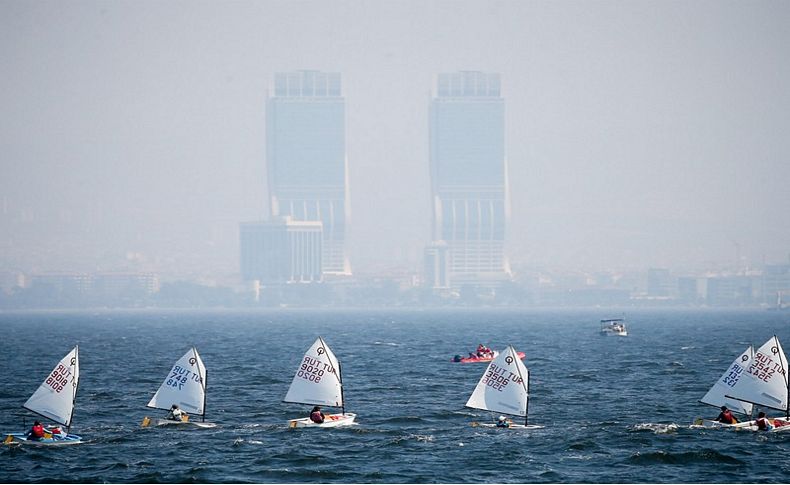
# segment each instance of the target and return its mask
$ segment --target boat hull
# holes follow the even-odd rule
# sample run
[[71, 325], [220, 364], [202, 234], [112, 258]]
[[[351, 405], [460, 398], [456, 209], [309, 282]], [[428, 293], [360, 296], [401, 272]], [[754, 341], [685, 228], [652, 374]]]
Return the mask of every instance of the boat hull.
[[[750, 421], [745, 421], [734, 424], [721, 423], [713, 420], [701, 419], [697, 419], [694, 424], [698, 427], [711, 428], [719, 428], [740, 430], [753, 431], [760, 431], [756, 425], [754, 420]], [[775, 433], [781, 433], [790, 432], [790, 420], [784, 417], [777, 418], [768, 418], [768, 419], [773, 427], [767, 431]]]
[[519, 429], [523, 430], [536, 429], [542, 429], [545, 427], [541, 425], [527, 425], [512, 423], [507, 427], [499, 427], [494, 423], [486, 423], [472, 422], [470, 426], [477, 427], [493, 428], [508, 429]]
[[78, 444], [82, 443], [82, 438], [77, 435], [69, 434], [64, 437], [60, 437], [44, 438], [40, 440], [27, 440], [27, 433], [9, 433], [6, 437], [3, 443], [6, 445], [11, 445], [44, 446], [65, 446]]
[[747, 428], [753, 425], [754, 421], [745, 421], [733, 424], [719, 422], [714, 420], [704, 419], [696, 419], [694, 425], [694, 426], [707, 428], [711, 428], [740, 429]]
[[303, 418], [288, 420], [289, 428], [329, 428], [347, 426], [353, 424], [357, 414], [351, 413], [345, 413], [343, 414], [331, 414], [325, 415], [325, 421], [322, 423], [315, 423], [309, 418]]
[[179, 421], [161, 418], [153, 418], [145, 417], [140, 425], [143, 427], [151, 427], [172, 426], [190, 428], [212, 428], [217, 427], [215, 423], [188, 420], [186, 421]]
[[[489, 362], [493, 361], [496, 357], [496, 355], [489, 357], [466, 357], [459, 360], [454, 359], [450, 360], [454, 362], [467, 363], [476, 363]], [[523, 360], [525, 357], [525, 352], [517, 352], [518, 357]]]

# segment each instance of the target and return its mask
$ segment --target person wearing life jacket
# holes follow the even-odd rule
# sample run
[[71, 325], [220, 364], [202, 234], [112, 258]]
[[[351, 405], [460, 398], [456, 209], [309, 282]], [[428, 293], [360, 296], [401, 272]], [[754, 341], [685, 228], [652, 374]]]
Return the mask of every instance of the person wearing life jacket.
[[33, 425], [31, 429], [28, 433], [27, 438], [29, 440], [34, 440], [39, 441], [45, 438], [45, 432], [44, 428], [40, 422], [36, 420]]
[[504, 415], [500, 415], [496, 423], [496, 427], [507, 428], [511, 427], [510, 426], [510, 420], [507, 419]]
[[758, 417], [755, 423], [758, 429], [758, 430], [765, 431], [771, 430], [773, 427], [767, 418], [765, 412], [761, 411], [758, 415]]
[[183, 421], [186, 413], [179, 408], [176, 404], [173, 404], [166, 418], [172, 420], [179, 421]]
[[315, 423], [319, 424], [324, 422], [325, 418], [324, 414], [321, 410], [320, 406], [314, 406], [310, 414], [310, 420]]
[[63, 432], [61, 428], [59, 426], [55, 426], [47, 430], [44, 430], [52, 434], [52, 438], [57, 440], [58, 439], [62, 439], [66, 437], [67, 433]]
[[721, 411], [715, 421], [727, 424], [736, 424], [738, 421], [732, 414], [730, 410], [725, 406], [721, 406]]

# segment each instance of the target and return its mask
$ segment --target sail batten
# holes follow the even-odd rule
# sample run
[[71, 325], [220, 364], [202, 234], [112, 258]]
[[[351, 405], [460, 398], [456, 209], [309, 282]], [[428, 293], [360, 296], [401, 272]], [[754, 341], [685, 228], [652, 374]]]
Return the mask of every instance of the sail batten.
[[727, 406], [731, 411], [746, 415], [752, 414], [753, 405], [752, 403], [728, 397], [728, 395], [738, 382], [743, 377], [750, 365], [754, 355], [753, 347], [750, 345], [742, 354], [737, 357], [700, 401], [705, 404], [717, 407], [723, 406]]
[[174, 364], [157, 391], [147, 405], [147, 407], [165, 410], [169, 410], [174, 403], [183, 410], [191, 414], [205, 416], [206, 382], [206, 369], [195, 347], [193, 347]]
[[319, 336], [317, 339], [304, 355], [298, 367], [288, 391], [283, 401], [289, 403], [343, 407], [342, 379], [341, 379], [339, 362], [329, 347]]
[[527, 407], [529, 395], [528, 390], [529, 371], [520, 359], [512, 346], [508, 346], [508, 348], [501, 352], [489, 365], [466, 403], [466, 407], [507, 414], [523, 417], [527, 416]]
[[72, 419], [74, 406], [79, 380], [79, 353], [77, 346], [61, 360], [38, 388], [25, 403], [23, 407], [39, 415], [65, 426], [70, 427]]

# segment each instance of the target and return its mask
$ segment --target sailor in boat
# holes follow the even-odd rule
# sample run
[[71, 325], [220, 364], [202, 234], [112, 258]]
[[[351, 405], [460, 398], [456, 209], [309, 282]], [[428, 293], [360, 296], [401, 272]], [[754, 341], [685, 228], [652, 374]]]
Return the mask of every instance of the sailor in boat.
[[55, 426], [51, 428], [46, 430], [47, 431], [52, 435], [52, 440], [57, 440], [62, 439], [67, 437], [67, 433], [62, 430], [59, 426]]
[[42, 441], [45, 437], [45, 430], [43, 426], [37, 419], [27, 434], [27, 440], [36, 441]]
[[325, 416], [323, 412], [321, 410], [320, 406], [314, 406], [309, 416], [311, 421], [318, 424], [323, 423], [325, 420]]
[[166, 419], [177, 421], [185, 421], [186, 419], [187, 413], [182, 410], [175, 404], [173, 404], [166, 417]]
[[738, 421], [733, 415], [731, 411], [725, 406], [721, 406], [721, 411], [715, 421], [720, 422], [726, 424], [736, 424]]
[[512, 422], [503, 415], [500, 415], [497, 420], [496, 425], [496, 427], [503, 428], [509, 428]]
[[477, 357], [483, 358], [484, 357], [490, 357], [493, 353], [491, 349], [481, 343], [480, 343], [477, 348]]
[[766, 417], [765, 412], [760, 411], [758, 417], [755, 423], [759, 431], [770, 431], [773, 427], [769, 420]]

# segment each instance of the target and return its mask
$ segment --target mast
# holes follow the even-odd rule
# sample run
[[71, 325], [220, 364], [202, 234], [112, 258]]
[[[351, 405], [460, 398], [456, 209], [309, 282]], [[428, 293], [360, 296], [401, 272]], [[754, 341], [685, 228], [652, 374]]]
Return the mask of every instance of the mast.
[[[73, 382], [74, 392], [72, 398], [72, 402], [71, 411], [69, 419], [69, 423], [67, 426], [67, 433], [71, 432], [70, 431], [75, 406], [76, 398], [79, 382], [79, 378], [78, 371], [76, 372], [73, 371], [72, 382]], [[73, 369], [76, 370], [79, 365], [79, 355], [78, 344], [75, 348], [75, 353]]]
[[528, 372], [526, 383], [526, 388], [527, 392], [525, 410], [525, 426], [529, 425], [528, 424], [528, 417], [529, 397], [529, 374]]
[[[207, 377], [207, 369], [204, 369], [205, 375], [201, 376], [201, 385], [203, 389], [203, 409], [202, 407], [203, 412], [201, 416], [203, 422], [205, 422], [206, 406], [206, 399]], [[196, 349], [193, 345], [193, 351], [195, 355], [196, 363], [197, 363], [199, 358]], [[198, 366], [198, 370], [200, 370], [200, 366]], [[202, 363], [202, 360], [199, 361]]]
[[[529, 372], [527, 373], [527, 377], [526, 381], [521, 373], [517, 363], [515, 366], [518, 372], [521, 379], [526, 392], [525, 409], [525, 421], [524, 425], [527, 426], [528, 424], [528, 416], [529, 394]], [[511, 344], [508, 348], [508, 350], [514, 362], [518, 362], [520, 360], [518, 354], [515, 350]]]
[[338, 360], [337, 365], [338, 366], [337, 373], [340, 384], [341, 409], [341, 413], [345, 416], [345, 403], [343, 386], [342, 379], [342, 373], [340, 370], [340, 364]]
[[328, 346], [320, 335], [319, 338], [322, 347], [327, 355], [327, 359], [333, 367], [333, 371], [336, 375], [340, 384], [341, 413], [345, 415], [345, 403], [343, 386], [342, 379], [342, 374], [339, 359], [334, 359], [337, 361], [332, 363], [332, 359], [329, 356], [329, 351], [327, 351]]
[[[788, 377], [788, 367], [787, 363], [785, 359], [781, 359], [781, 354], [780, 359], [782, 366], [782, 371], [786, 386], [786, 410], [786, 418], [790, 421], [790, 380]], [[778, 348], [779, 344], [778, 337], [774, 334], [775, 343], [776, 342]]]

